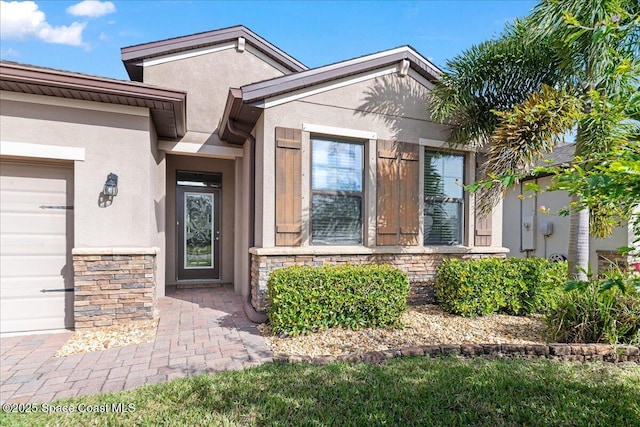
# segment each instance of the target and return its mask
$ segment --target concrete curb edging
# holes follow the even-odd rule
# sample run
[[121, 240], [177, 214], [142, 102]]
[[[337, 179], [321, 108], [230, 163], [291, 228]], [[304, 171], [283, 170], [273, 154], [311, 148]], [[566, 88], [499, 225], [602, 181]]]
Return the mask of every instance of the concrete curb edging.
[[430, 345], [408, 347], [397, 349], [340, 355], [312, 356], [302, 356], [282, 354], [274, 355], [273, 361], [277, 363], [286, 363], [307, 362], [322, 365], [336, 361], [374, 363], [381, 363], [388, 359], [411, 356], [426, 356], [435, 357], [445, 355], [451, 355], [465, 358], [480, 357], [488, 359], [505, 359], [509, 358], [542, 359], [583, 362], [596, 361], [615, 363], [631, 362], [640, 364], [640, 346], [627, 345], [585, 344], [571, 344], [555, 343], [553, 344], [468, 344]]

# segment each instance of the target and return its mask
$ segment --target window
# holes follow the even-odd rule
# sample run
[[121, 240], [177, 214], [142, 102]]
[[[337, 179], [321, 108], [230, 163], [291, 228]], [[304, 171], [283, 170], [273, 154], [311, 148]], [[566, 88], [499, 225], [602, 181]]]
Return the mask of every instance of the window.
[[463, 214], [464, 198], [463, 194], [464, 172], [464, 155], [436, 152], [425, 149], [424, 178], [424, 245], [454, 245], [462, 243]]
[[362, 144], [323, 139], [312, 139], [311, 178], [311, 244], [317, 244], [346, 245], [362, 243], [363, 180], [364, 147]]

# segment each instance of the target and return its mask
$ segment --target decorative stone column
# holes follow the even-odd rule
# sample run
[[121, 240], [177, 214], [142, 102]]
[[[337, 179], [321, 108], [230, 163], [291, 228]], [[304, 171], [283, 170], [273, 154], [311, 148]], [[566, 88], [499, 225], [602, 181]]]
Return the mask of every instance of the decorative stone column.
[[137, 320], [149, 320], [158, 318], [156, 287], [156, 258], [160, 248], [76, 248], [72, 250], [74, 270], [74, 311], [75, 329], [109, 326]]

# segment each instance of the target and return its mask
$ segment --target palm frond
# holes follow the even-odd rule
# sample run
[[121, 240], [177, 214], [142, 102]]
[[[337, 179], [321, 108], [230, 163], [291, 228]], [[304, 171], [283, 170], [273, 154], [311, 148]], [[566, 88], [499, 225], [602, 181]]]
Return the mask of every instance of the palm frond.
[[[494, 113], [499, 117], [500, 121], [491, 139], [487, 153], [487, 160], [480, 169], [480, 174], [483, 179], [493, 179], [504, 175], [521, 176], [530, 174], [535, 164], [547, 153], [551, 152], [566, 132], [572, 129], [579, 118], [582, 107], [580, 100], [565, 90], [556, 90], [543, 84], [541, 91], [528, 96], [524, 102], [509, 111]], [[476, 195], [476, 202], [479, 209], [487, 213], [501, 198], [505, 189], [504, 181], [498, 179], [491, 187], [482, 187]]]
[[640, 22], [638, 0], [542, 0], [534, 9], [527, 22], [531, 30], [530, 44], [535, 45], [543, 40], [554, 48], [559, 67], [565, 75], [573, 76], [574, 83], [585, 90], [598, 89], [610, 93], [614, 93], [634, 79], [633, 73], [624, 72], [629, 69], [637, 68], [640, 55]]
[[563, 78], [557, 68], [557, 64], [549, 44], [543, 42], [533, 47], [526, 43], [528, 35], [525, 25], [518, 20], [498, 38], [473, 46], [447, 63], [444, 73], [429, 97], [429, 107], [432, 119], [450, 125], [451, 133], [449, 141], [453, 144], [466, 144], [478, 147], [485, 146], [500, 120], [492, 110], [508, 110], [524, 101], [529, 93], [539, 90], [543, 83], [554, 87]]

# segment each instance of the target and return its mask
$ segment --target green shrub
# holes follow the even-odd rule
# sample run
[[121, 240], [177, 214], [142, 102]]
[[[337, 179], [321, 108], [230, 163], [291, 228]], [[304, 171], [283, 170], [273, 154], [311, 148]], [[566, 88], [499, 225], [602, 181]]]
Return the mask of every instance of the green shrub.
[[544, 312], [555, 305], [562, 292], [568, 273], [568, 267], [566, 262], [551, 262], [543, 258], [529, 258], [525, 259], [513, 258], [508, 258], [507, 261], [510, 265], [512, 271], [516, 270], [521, 274], [526, 285], [521, 291], [518, 297], [519, 308], [517, 310], [515, 305], [508, 307], [506, 311], [511, 314], [522, 315]]
[[616, 281], [621, 278], [608, 277], [600, 280], [592, 280], [565, 292], [559, 300], [557, 305], [546, 314], [545, 321], [546, 336], [550, 341], [572, 343], [640, 344], [640, 292], [633, 286], [626, 286], [623, 291], [621, 287], [615, 286], [611, 287], [607, 286], [612, 280]]
[[452, 313], [465, 316], [487, 315], [498, 312], [521, 315], [544, 311], [548, 307], [553, 305], [564, 286], [567, 274], [567, 263], [551, 263], [543, 258], [509, 258], [503, 259], [488, 258], [484, 259], [472, 260], [447, 259], [439, 266], [435, 285], [436, 297], [443, 309]]
[[406, 274], [388, 265], [375, 265], [353, 265], [313, 267], [309, 266], [296, 266], [279, 269], [271, 272], [267, 285], [270, 304], [267, 313], [274, 333], [283, 333], [293, 336], [331, 327], [344, 327], [355, 329], [371, 326], [388, 326], [397, 324], [405, 310], [409, 287]]

